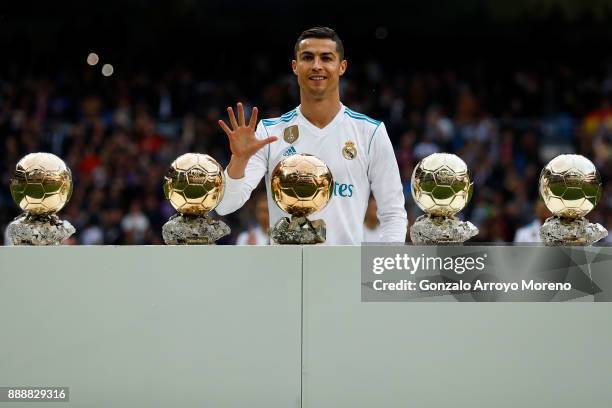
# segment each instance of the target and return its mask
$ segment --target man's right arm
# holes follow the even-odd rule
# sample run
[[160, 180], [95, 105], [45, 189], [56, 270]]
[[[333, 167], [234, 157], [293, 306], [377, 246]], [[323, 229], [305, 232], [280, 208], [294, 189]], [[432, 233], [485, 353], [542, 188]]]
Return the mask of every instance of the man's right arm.
[[[268, 162], [267, 153], [267, 145], [260, 149], [244, 163], [242, 159], [237, 159], [233, 156], [225, 171], [225, 190], [223, 198], [215, 210], [220, 215], [231, 213], [242, 207], [267, 171]], [[261, 121], [257, 127], [256, 135], [257, 139], [262, 140], [268, 137], [262, 122]]]

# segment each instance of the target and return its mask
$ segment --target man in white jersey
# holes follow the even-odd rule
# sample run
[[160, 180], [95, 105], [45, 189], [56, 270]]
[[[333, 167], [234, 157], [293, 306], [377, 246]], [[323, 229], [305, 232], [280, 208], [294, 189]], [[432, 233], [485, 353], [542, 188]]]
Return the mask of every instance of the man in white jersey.
[[[382, 241], [404, 243], [407, 229], [407, 219], [402, 186], [393, 148], [383, 123], [351, 110], [340, 103], [339, 80], [347, 68], [342, 42], [332, 29], [318, 27], [303, 32], [297, 39], [292, 67], [300, 89], [300, 106], [277, 118], [263, 120], [256, 126], [258, 108], [254, 108], [250, 119], [247, 124], [242, 104], [237, 104], [237, 118], [232, 108], [228, 107], [229, 125], [220, 119], [219, 124], [228, 136], [232, 155], [226, 170], [226, 185], [224, 197], [216, 210], [221, 215], [233, 212], [243, 205], [265, 174], [271, 226], [286, 215], [272, 200], [270, 189], [270, 175], [277, 163], [292, 154], [309, 153], [321, 158], [330, 169], [334, 178], [333, 197], [325, 208], [311, 217], [325, 220], [327, 231], [326, 244], [354, 245], [362, 242], [364, 216], [371, 191], [378, 204], [377, 215], [381, 225]], [[278, 135], [284, 135], [279, 141]]]

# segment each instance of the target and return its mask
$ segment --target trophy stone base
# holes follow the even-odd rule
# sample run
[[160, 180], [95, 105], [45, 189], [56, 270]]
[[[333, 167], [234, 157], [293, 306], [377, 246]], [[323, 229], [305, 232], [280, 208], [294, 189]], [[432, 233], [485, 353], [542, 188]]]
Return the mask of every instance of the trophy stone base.
[[304, 217], [283, 217], [277, 222], [271, 230], [271, 239], [278, 244], [316, 244], [325, 242], [326, 236], [326, 228], [324, 220], [317, 220], [311, 221]]
[[59, 245], [77, 231], [68, 221], [60, 220], [58, 216], [54, 214], [48, 215], [33, 215], [25, 213], [17, 217], [7, 226], [7, 233], [12, 245], [20, 246], [21, 245], [42, 246]]
[[165, 243], [169, 245], [208, 245], [213, 244], [220, 238], [230, 234], [230, 228], [222, 221], [213, 219], [207, 216], [190, 216], [179, 214], [175, 214], [162, 226], [162, 235]]
[[604, 238], [608, 235], [607, 231], [602, 225], [590, 223], [587, 219], [583, 217], [575, 219], [568, 219], [552, 216], [546, 220], [540, 229], [540, 236], [544, 244], [548, 246], [589, 246], [598, 241]]
[[410, 227], [410, 236], [413, 243], [423, 245], [442, 245], [459, 244], [464, 242], [478, 234], [478, 229], [470, 222], [463, 222], [454, 217], [423, 215], [416, 219], [415, 223]]

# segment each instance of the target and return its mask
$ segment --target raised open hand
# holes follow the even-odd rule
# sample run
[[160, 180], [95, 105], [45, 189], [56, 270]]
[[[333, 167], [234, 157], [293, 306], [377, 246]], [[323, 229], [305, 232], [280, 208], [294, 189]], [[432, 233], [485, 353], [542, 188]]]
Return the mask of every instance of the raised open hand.
[[258, 109], [254, 106], [248, 125], [245, 122], [245, 117], [244, 108], [242, 104], [238, 102], [237, 107], [238, 119], [236, 119], [232, 106], [227, 108], [231, 128], [222, 120], [217, 121], [228, 137], [230, 145], [231, 153], [234, 158], [242, 161], [246, 161], [264, 146], [278, 139], [274, 136], [263, 139], [257, 139], [255, 133], [257, 121]]

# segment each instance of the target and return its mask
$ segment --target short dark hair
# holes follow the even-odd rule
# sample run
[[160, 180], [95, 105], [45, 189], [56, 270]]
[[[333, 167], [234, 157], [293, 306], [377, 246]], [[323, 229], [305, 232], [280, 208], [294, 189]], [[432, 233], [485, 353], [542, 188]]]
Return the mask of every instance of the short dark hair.
[[330, 39], [336, 43], [336, 49], [342, 61], [344, 58], [344, 49], [343, 44], [337, 33], [332, 29], [328, 27], [315, 27], [306, 30], [301, 33], [297, 39], [294, 48], [294, 55], [297, 57], [300, 41], [310, 38], [326, 39]]

